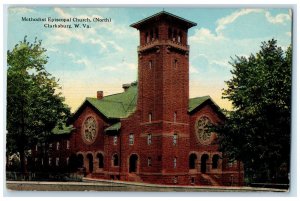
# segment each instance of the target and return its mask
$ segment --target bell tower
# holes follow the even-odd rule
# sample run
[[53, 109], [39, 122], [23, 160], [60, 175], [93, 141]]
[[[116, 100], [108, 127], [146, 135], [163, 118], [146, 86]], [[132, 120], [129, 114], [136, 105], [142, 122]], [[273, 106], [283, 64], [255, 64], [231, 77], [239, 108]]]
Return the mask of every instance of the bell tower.
[[[140, 43], [138, 47], [138, 89], [137, 112], [139, 116], [140, 135], [141, 139], [140, 150], [140, 155], [144, 158], [148, 158], [152, 165], [146, 164], [141, 165], [141, 171], [145, 174], [142, 179], [146, 180], [150, 174], [159, 175], [155, 182], [167, 183], [172, 184], [180, 180], [180, 182], [187, 182], [189, 145], [189, 120], [188, 111], [189, 89], [189, 47], [187, 43], [188, 29], [197, 24], [164, 11], [163, 11], [130, 25], [139, 30], [140, 38]], [[185, 173], [185, 176], [177, 176], [178, 172]], [[147, 138], [150, 139], [151, 143], [145, 144]]]
[[189, 91], [189, 47], [187, 43], [187, 39], [188, 29], [197, 24], [174, 15], [165, 11], [163, 11], [156, 14], [131, 25], [133, 27], [139, 30], [140, 34], [140, 44], [138, 48], [138, 110], [142, 112], [141, 117], [142, 122], [157, 121], [177, 122], [188, 123], [188, 118], [187, 111], [188, 107]]

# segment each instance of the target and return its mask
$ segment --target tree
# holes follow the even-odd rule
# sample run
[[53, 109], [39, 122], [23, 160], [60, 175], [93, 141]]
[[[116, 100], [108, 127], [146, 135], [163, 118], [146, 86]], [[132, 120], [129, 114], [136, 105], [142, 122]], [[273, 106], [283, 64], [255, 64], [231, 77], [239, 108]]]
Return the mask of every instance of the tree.
[[288, 175], [290, 163], [291, 115], [291, 82], [292, 60], [292, 48], [290, 45], [284, 53], [281, 47], [277, 47], [277, 41], [273, 39], [267, 42], [262, 42], [261, 49], [256, 55], [251, 54], [249, 58], [243, 57], [235, 57], [230, 64], [234, 67], [231, 72], [233, 76], [230, 80], [225, 82], [227, 85], [227, 89], [223, 89], [223, 97], [231, 101], [233, 105], [234, 110], [230, 112], [226, 121], [215, 130], [219, 133], [220, 148], [231, 159], [241, 160], [244, 164], [246, 176], [254, 182], [288, 182]]
[[45, 66], [47, 63], [48, 57], [45, 55], [46, 49], [42, 47], [41, 41], [37, 41], [37, 39], [32, 43], [28, 42], [25, 35], [23, 42], [22, 40], [15, 46], [13, 50], [7, 52], [7, 62], [8, 66], [7, 75], [7, 154], [15, 153], [17, 152], [20, 154], [21, 170], [25, 172], [25, 155], [35, 144], [44, 142], [51, 133], [51, 131], [55, 126], [68, 118], [70, 111], [68, 107], [64, 104], [64, 98], [60, 92], [56, 92], [60, 89], [58, 82], [51, 74], [46, 71]]

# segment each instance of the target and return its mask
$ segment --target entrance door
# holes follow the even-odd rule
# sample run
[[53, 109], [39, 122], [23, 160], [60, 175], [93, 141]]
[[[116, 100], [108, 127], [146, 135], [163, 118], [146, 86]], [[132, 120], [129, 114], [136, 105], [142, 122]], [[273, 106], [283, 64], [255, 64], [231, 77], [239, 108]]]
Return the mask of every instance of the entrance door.
[[201, 161], [201, 173], [206, 173], [207, 171], [207, 164], [208, 156], [209, 155], [205, 154], [203, 156], [202, 154]]
[[197, 158], [196, 153], [195, 155], [194, 153], [190, 155], [189, 158], [189, 169], [195, 169], [196, 167], [196, 162]]
[[77, 168], [83, 168], [84, 164], [84, 159], [82, 154], [78, 154], [77, 157]]
[[93, 158], [92, 154], [89, 154], [87, 155], [89, 166], [88, 168], [90, 173], [94, 172], [93, 171]]
[[129, 163], [129, 170], [130, 174], [132, 172], [137, 172], [138, 158], [139, 157], [135, 154], [134, 154], [130, 156]]

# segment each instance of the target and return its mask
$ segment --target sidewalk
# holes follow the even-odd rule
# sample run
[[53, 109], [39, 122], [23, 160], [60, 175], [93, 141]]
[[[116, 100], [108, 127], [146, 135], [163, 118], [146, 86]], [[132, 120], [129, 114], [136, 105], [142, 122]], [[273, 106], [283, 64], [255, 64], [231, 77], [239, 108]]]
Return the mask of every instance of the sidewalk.
[[122, 191], [155, 192], [288, 192], [288, 191], [280, 189], [261, 188], [249, 187], [210, 186], [190, 186], [168, 185], [163, 185], [142, 183], [121, 181], [99, 179], [83, 178], [83, 182], [58, 182], [24, 181], [6, 181], [7, 189], [20, 191], [21, 190], [28, 191], [32, 190], [41, 191], [119, 191], [124, 192]]
[[288, 192], [287, 190], [281, 189], [265, 188], [251, 187], [243, 186], [245, 187], [229, 186], [197, 186], [173, 185], [166, 185], [154, 184], [146, 183], [132, 182], [112, 180], [99, 179], [89, 178], [84, 177], [83, 180], [85, 182], [91, 182], [96, 184], [99, 183], [104, 183], [116, 185], [118, 184], [121, 185], [125, 185], [141, 187], [164, 188], [185, 189], [200, 189], [204, 190], [206, 189], [210, 191], [232, 191], [247, 192], [251, 191], [252, 192]]

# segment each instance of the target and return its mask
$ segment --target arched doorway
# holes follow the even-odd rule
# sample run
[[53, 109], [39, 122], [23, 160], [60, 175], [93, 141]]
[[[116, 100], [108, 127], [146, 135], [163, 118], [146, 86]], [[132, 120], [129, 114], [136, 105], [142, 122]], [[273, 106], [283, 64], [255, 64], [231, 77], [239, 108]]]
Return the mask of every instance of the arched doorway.
[[83, 159], [83, 155], [82, 154], [78, 154], [77, 157], [77, 168], [83, 168], [83, 163], [84, 165]]
[[89, 164], [88, 169], [91, 174], [93, 171], [93, 155], [91, 154], [87, 154], [88, 164]]
[[104, 163], [103, 160], [104, 162], [103, 155], [100, 153], [97, 154], [98, 162], [98, 168], [103, 168], [104, 167]]
[[201, 173], [206, 173], [207, 171], [207, 161], [209, 157], [207, 154], [203, 154], [205, 155], [202, 155], [201, 160]]
[[196, 167], [196, 162], [197, 158], [196, 154], [192, 153], [191, 155], [190, 153], [189, 160], [189, 169], [195, 169]]
[[119, 166], [119, 158], [117, 154], [114, 154], [112, 158], [113, 167], [114, 166]]
[[216, 155], [213, 156], [212, 161], [212, 169], [218, 169], [218, 165], [220, 157], [220, 156], [216, 154]]
[[138, 160], [138, 156], [136, 154], [132, 154], [130, 157], [129, 162], [129, 170], [130, 174], [132, 172], [137, 172]]

